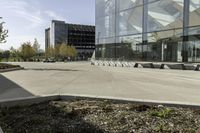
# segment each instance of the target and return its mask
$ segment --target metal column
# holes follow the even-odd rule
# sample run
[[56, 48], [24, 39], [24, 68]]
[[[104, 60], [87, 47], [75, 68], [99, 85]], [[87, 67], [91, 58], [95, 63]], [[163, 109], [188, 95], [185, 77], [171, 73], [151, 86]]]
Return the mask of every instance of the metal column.
[[183, 59], [182, 57], [183, 61], [182, 59], [183, 62], [188, 62], [188, 43], [189, 39], [188, 35], [189, 31], [188, 26], [189, 28], [189, 21], [190, 5], [190, 0], [184, 0], [184, 9], [183, 24], [183, 42], [182, 53]]
[[114, 25], [115, 29], [115, 32], [114, 30], [115, 36], [114, 37], [116, 38], [114, 39], [115, 41], [114, 45], [115, 44], [114, 48], [115, 46], [114, 51], [115, 49], [114, 54], [115, 57], [113, 58], [117, 59], [117, 43], [116, 45], [117, 41], [117, 32], [116, 34], [117, 30], [117, 0], [115, 0], [115, 24], [114, 22], [115, 26]]
[[143, 18], [142, 22], [143, 20], [142, 25], [142, 56], [143, 60], [146, 60], [147, 56], [147, 55], [144, 54], [144, 45], [147, 45], [148, 44], [147, 29], [148, 15], [148, 0], [143, 0]]

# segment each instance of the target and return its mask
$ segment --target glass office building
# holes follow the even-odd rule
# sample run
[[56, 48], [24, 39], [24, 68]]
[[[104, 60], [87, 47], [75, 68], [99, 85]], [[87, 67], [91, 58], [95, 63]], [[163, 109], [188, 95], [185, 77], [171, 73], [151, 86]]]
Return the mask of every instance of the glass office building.
[[144, 61], [155, 61], [178, 62], [200, 62], [200, 0], [96, 0], [96, 59], [117, 59], [121, 60]]
[[94, 52], [95, 48], [95, 26], [87, 25], [73, 24], [65, 23], [65, 21], [53, 20], [51, 22], [50, 28], [45, 29], [45, 50], [47, 51], [50, 46], [57, 47], [55, 46], [60, 45], [63, 43], [70, 45], [72, 45], [76, 48], [77, 52], [77, 58], [80, 60], [86, 60], [89, 58], [91, 58]]

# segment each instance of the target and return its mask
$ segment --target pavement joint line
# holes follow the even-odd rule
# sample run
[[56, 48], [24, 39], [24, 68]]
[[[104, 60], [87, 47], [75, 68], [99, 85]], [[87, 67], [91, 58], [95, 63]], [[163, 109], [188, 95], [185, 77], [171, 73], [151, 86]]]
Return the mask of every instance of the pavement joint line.
[[9, 107], [21, 105], [29, 105], [43, 102], [47, 101], [58, 100], [73, 100], [78, 99], [83, 100], [87, 99], [96, 100], [109, 100], [115, 103], [130, 103], [144, 105], [155, 105], [153, 106], [159, 105], [163, 105], [169, 107], [176, 107], [189, 108], [193, 108], [200, 109], [200, 104], [196, 103], [183, 102], [167, 101], [149, 100], [142, 99], [124, 98], [117, 97], [103, 96], [88, 95], [72, 94], [67, 94], [63, 95], [53, 95], [43, 96], [39, 96], [24, 98], [13, 99], [1, 100], [0, 103], [0, 107]]

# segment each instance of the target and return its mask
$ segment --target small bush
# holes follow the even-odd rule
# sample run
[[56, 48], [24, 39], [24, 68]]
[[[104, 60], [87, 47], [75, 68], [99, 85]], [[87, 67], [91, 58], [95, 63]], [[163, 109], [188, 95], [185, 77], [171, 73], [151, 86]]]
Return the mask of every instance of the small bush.
[[149, 112], [150, 116], [154, 116], [162, 118], [167, 118], [171, 115], [172, 111], [172, 109], [168, 108], [163, 108], [165, 109], [153, 110], [152, 110]]

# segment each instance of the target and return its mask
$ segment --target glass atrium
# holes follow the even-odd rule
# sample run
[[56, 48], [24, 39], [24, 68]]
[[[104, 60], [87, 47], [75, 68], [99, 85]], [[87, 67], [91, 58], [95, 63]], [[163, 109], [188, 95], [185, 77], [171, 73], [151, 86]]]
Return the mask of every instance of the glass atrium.
[[200, 62], [200, 0], [96, 0], [96, 59], [105, 59], [109, 60], [114, 59], [120, 60], [143, 61], [152, 61], [175, 62]]

